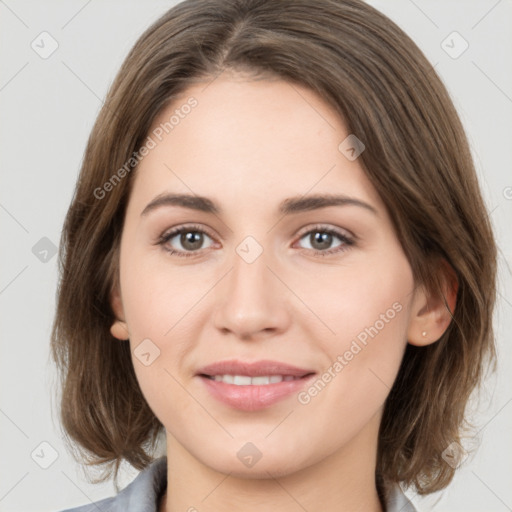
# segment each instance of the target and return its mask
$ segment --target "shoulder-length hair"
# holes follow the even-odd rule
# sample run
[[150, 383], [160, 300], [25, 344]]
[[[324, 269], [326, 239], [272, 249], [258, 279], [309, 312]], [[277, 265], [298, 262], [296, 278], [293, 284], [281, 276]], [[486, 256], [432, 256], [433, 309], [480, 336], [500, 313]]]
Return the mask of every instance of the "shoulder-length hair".
[[434, 294], [441, 294], [440, 267], [446, 261], [453, 269], [458, 282], [457, 302], [450, 326], [438, 341], [422, 348], [408, 344], [396, 381], [386, 401], [379, 434], [376, 480], [379, 489], [395, 481], [414, 486], [421, 495], [444, 488], [452, 479], [455, 470], [442, 459], [443, 450], [454, 441], [458, 442], [466, 425], [465, 410], [470, 394], [481, 382], [488, 363], [496, 360], [492, 323], [496, 281], [496, 246], [464, 130], [446, 89], [430, 63], [411, 39], [390, 19], [360, 0], [187, 0], [170, 9], [141, 36], [127, 56], [110, 89], [88, 141], [75, 193], [65, 220], [60, 247], [60, 279], [51, 348], [61, 379], [62, 393], [60, 413], [67, 440], [73, 440], [88, 465], [102, 465], [108, 469], [101, 481], [117, 473], [122, 459], [141, 470], [154, 459], [151, 451], [163, 427], [144, 399], [134, 372], [129, 345], [112, 338], [109, 329], [115, 318], [110, 303], [110, 294], [118, 277], [118, 251], [124, 216], [140, 150], [158, 113], [195, 81], [212, 79], [226, 69], [289, 81], [310, 88], [331, 105], [351, 132], [367, 146], [359, 158], [365, 172], [385, 204], [416, 280]]

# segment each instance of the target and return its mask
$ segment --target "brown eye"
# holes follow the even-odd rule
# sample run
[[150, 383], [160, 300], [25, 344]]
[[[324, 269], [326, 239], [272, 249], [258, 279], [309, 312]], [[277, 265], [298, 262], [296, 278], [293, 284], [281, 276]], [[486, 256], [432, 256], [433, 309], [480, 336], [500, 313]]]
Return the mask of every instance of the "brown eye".
[[306, 245], [305, 249], [309, 249], [319, 255], [324, 255], [341, 252], [345, 250], [350, 246], [354, 244], [354, 241], [345, 234], [331, 228], [316, 227], [303, 235], [299, 240], [306, 240], [309, 247]]
[[193, 253], [198, 253], [201, 249], [210, 247], [211, 244], [203, 248], [206, 238], [211, 239], [211, 238], [205, 231], [198, 227], [194, 226], [190, 226], [188, 227], [182, 227], [172, 230], [161, 237], [159, 242], [166, 250], [172, 254], [186, 257], [196, 255]]
[[203, 243], [204, 239], [203, 233], [192, 231], [188, 231], [186, 232], [182, 232], [179, 236], [179, 240], [183, 248], [186, 250], [194, 251], [195, 250], [200, 249]]
[[325, 250], [331, 248], [333, 241], [334, 236], [332, 234], [325, 232], [320, 232], [316, 231], [309, 235], [309, 242], [313, 249], [318, 250]]

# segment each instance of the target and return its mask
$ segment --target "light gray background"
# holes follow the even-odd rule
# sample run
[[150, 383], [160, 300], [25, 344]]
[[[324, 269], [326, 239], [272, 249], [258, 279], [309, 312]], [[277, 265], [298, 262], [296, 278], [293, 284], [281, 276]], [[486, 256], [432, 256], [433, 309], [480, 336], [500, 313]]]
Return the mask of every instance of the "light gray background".
[[[0, 160], [1, 164], [0, 213], [1, 238], [0, 267], [1, 344], [0, 433], [0, 511], [55, 511], [115, 494], [112, 484], [92, 485], [85, 480], [79, 467], [65, 450], [57, 424], [54, 395], [55, 373], [48, 359], [49, 333], [54, 312], [57, 277], [57, 258], [47, 253], [48, 262], [41, 261], [31, 250], [44, 236], [58, 246], [63, 219], [71, 198], [86, 141], [105, 94], [125, 55], [145, 28], [176, 1], [30, 1], [0, 0], [0, 109]], [[397, 22], [421, 47], [447, 85], [469, 134], [483, 190], [500, 245], [500, 292], [496, 318], [499, 364], [498, 375], [488, 380], [473, 420], [479, 427], [480, 449], [469, 458], [446, 491], [424, 498], [410, 494], [419, 510], [498, 512], [512, 510], [512, 414], [511, 359], [512, 301], [511, 280], [512, 248], [512, 138], [512, 1], [503, 0], [374, 0], [370, 2]], [[48, 59], [42, 59], [30, 46], [43, 30], [49, 32], [60, 46]], [[440, 45], [455, 30], [470, 44], [468, 50], [454, 60]], [[126, 485], [138, 472], [125, 467], [121, 485]], [[48, 442], [57, 453], [56, 461], [46, 470], [38, 465], [51, 462], [52, 450], [41, 442]], [[456, 52], [461, 41], [447, 39]]]

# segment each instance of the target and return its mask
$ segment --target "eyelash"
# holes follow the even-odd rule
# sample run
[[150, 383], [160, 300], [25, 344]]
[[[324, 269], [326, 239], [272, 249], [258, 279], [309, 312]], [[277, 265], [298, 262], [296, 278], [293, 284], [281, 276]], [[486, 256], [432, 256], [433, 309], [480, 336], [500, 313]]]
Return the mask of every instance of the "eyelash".
[[[315, 225], [307, 231], [300, 235], [299, 240], [314, 232], [326, 233], [338, 237], [343, 244], [335, 248], [322, 251], [311, 249], [301, 249], [307, 251], [312, 251], [315, 256], [324, 257], [331, 254], [344, 252], [351, 246], [355, 245], [355, 241], [339, 231], [329, 227], [320, 225]], [[199, 225], [187, 225], [172, 230], [161, 235], [156, 244], [163, 246], [163, 249], [171, 255], [181, 257], [191, 257], [196, 256], [201, 251], [177, 251], [164, 245], [177, 235], [190, 232], [205, 234], [213, 239], [213, 237]]]

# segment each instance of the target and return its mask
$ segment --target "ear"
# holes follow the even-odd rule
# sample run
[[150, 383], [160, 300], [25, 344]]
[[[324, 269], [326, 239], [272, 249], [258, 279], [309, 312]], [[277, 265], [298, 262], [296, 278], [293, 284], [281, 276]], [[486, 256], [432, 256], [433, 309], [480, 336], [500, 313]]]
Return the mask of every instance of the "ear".
[[112, 289], [110, 296], [110, 301], [112, 309], [116, 318], [110, 329], [112, 336], [120, 340], [128, 340], [130, 335], [129, 334], [128, 328], [124, 318], [124, 309], [122, 303], [120, 291], [118, 285], [115, 285]]
[[458, 288], [458, 282], [455, 271], [445, 259], [441, 260], [438, 268], [439, 276], [438, 280], [441, 286], [440, 294], [433, 291], [429, 291], [423, 286], [417, 287], [414, 293], [414, 297], [411, 312], [411, 318], [408, 331], [408, 342], [413, 345], [420, 346], [426, 346], [440, 339], [450, 324], [456, 304], [456, 300]]

